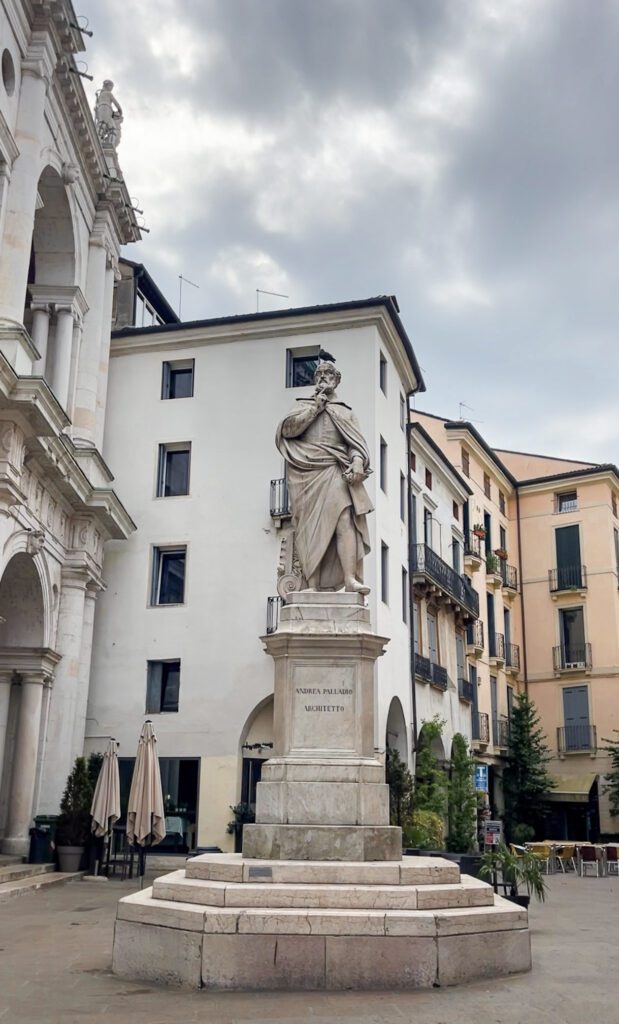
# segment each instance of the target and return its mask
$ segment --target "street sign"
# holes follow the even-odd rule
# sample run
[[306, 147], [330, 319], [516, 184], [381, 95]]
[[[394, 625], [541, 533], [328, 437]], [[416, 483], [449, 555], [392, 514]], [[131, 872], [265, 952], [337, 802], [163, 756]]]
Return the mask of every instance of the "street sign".
[[475, 789], [482, 792], [488, 792], [488, 765], [484, 764], [475, 764]]
[[484, 846], [492, 846], [499, 845], [502, 841], [502, 831], [503, 827], [501, 821], [492, 820], [488, 820], [483, 823], [484, 841]]

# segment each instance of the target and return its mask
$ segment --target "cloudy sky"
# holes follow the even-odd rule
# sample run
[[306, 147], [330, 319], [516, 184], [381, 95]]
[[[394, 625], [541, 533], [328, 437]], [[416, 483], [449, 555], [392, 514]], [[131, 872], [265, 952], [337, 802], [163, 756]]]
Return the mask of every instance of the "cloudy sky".
[[183, 288], [183, 319], [253, 311], [258, 288], [285, 293], [290, 299], [261, 299], [261, 308], [321, 303], [395, 292], [429, 388], [419, 407], [456, 419], [463, 410], [493, 445], [618, 463], [619, 143], [616, 109], [619, 90], [619, 0], [147, 0], [81, 0], [76, 6], [95, 32], [86, 56], [95, 87], [110, 76], [125, 114], [119, 157], [131, 192], [144, 210], [149, 236], [126, 254], [143, 261], [176, 307], [180, 273], [200, 286]]

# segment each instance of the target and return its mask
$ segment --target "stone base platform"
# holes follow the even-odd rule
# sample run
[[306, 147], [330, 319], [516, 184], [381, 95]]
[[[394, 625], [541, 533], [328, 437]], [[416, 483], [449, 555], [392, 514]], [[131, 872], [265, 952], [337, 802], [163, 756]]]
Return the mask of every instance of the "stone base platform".
[[114, 939], [113, 970], [121, 976], [215, 990], [416, 989], [500, 976], [531, 969], [527, 911], [496, 895], [487, 884], [460, 874], [457, 865], [440, 858], [412, 857], [393, 862], [260, 861], [233, 854], [208, 854], [188, 860], [186, 868], [155, 880], [153, 887], [120, 900]]

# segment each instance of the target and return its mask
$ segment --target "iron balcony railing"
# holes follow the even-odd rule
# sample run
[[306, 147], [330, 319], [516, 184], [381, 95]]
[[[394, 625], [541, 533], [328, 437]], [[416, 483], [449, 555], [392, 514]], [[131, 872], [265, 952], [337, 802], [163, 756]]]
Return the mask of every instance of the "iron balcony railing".
[[472, 717], [472, 738], [478, 742], [487, 744], [489, 741], [489, 717], [487, 713], [479, 712], [473, 712]]
[[466, 631], [466, 641], [468, 645], [483, 649], [484, 645], [484, 628], [483, 621], [478, 620], [469, 624]]
[[464, 678], [458, 678], [458, 692], [460, 699], [472, 704], [475, 694], [475, 684], [468, 679]]
[[553, 657], [554, 669], [556, 672], [573, 670], [589, 670], [592, 666], [591, 643], [585, 643], [578, 645], [558, 645], [553, 648]]
[[266, 634], [274, 633], [277, 630], [279, 623], [280, 612], [283, 602], [281, 597], [277, 596], [267, 597], [267, 609]]
[[507, 564], [505, 561], [501, 560], [500, 570], [503, 582], [503, 586], [511, 590], [517, 591], [518, 587], [518, 575], [516, 567]]
[[550, 592], [557, 592], [573, 590], [581, 590], [587, 588], [587, 573], [586, 566], [582, 565], [575, 565], [571, 566], [564, 566], [548, 570]]
[[482, 539], [476, 536], [472, 531], [468, 531], [465, 536], [464, 545], [464, 556], [468, 555], [481, 560], [483, 558], [482, 553]]
[[424, 656], [417, 654], [415, 656], [415, 673], [417, 677], [441, 690], [447, 690], [448, 686], [448, 678], [447, 671], [444, 667]]
[[270, 485], [270, 513], [272, 517], [277, 518], [288, 517], [291, 513], [288, 488], [286, 477], [271, 480]]
[[441, 590], [466, 610], [473, 617], [477, 619], [479, 615], [479, 595], [466, 578], [460, 575], [425, 543], [420, 543], [415, 546], [413, 572], [422, 574], [439, 586]]
[[499, 660], [505, 661], [505, 646], [504, 635], [500, 633], [489, 633], [489, 657]]
[[506, 659], [505, 657], [506, 666], [520, 672], [520, 649], [518, 645], [512, 643], [508, 643], [505, 645]]
[[496, 746], [505, 749], [509, 747], [510, 725], [509, 719], [505, 716], [499, 716], [495, 723], [493, 721], [494, 737], [494, 742]]
[[568, 725], [557, 728], [557, 745], [559, 753], [581, 752], [579, 751], [594, 752], [597, 750], [597, 734], [595, 726], [588, 724], [576, 724], [572, 725]]

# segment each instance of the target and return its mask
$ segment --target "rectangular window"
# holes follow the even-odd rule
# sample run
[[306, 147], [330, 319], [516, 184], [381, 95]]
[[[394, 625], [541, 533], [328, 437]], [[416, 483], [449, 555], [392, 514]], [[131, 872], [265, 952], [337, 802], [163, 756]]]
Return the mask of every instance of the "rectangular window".
[[579, 588], [583, 585], [580, 546], [579, 527], [577, 524], [555, 529], [555, 536], [557, 571], [557, 590], [566, 590], [572, 588]]
[[492, 741], [495, 746], [497, 746], [499, 740], [498, 731], [498, 704], [497, 677], [490, 675], [490, 682], [491, 709], [492, 725]]
[[432, 488], [432, 474], [430, 470], [426, 467], [425, 474], [425, 482], [426, 486], [430, 491]]
[[432, 547], [432, 525], [433, 519], [430, 510], [424, 508], [424, 542], [427, 546]]
[[406, 522], [407, 512], [407, 485], [406, 478], [403, 473], [400, 473], [400, 517], [402, 522]]
[[151, 596], [151, 606], [184, 604], [186, 556], [186, 546], [178, 547], [154, 547], [153, 553]]
[[415, 654], [419, 654], [421, 650], [421, 604], [419, 600], [415, 598], [414, 603], [414, 648]]
[[491, 497], [491, 483], [489, 475], [485, 472], [483, 476], [484, 492], [485, 496], [489, 498]]
[[461, 451], [461, 462], [463, 475], [470, 478], [470, 458], [469, 453], [466, 449], [462, 448]]
[[492, 546], [492, 523], [490, 514], [484, 511], [485, 546], [485, 549], [487, 554], [491, 553], [493, 549]]
[[185, 495], [189, 494], [189, 483], [191, 448], [191, 443], [181, 444], [159, 444], [157, 490], [157, 497], [163, 497]]
[[193, 397], [194, 391], [194, 359], [188, 360], [168, 361], [163, 363], [162, 374], [162, 399], [177, 399], [189, 397]]
[[286, 356], [286, 387], [290, 388], [310, 386], [314, 384], [314, 374], [318, 364], [320, 349], [319, 345], [295, 349], [288, 349]]
[[578, 510], [577, 491], [572, 491], [559, 493], [555, 495], [555, 511], [559, 513], [572, 512]]
[[577, 607], [566, 609], [561, 609], [559, 613], [560, 619], [560, 631], [562, 650], [562, 667], [567, 668], [584, 666], [586, 661], [584, 621], [583, 607]]
[[380, 441], [380, 463], [379, 467], [380, 485], [381, 489], [387, 494], [387, 444], [381, 436]]
[[406, 400], [404, 395], [400, 394], [400, 428], [404, 431], [406, 427], [407, 418], [406, 411]]
[[454, 538], [452, 540], [452, 564], [455, 571], [460, 574], [461, 570], [460, 547], [460, 543], [458, 539]]
[[499, 491], [499, 508], [501, 513], [504, 514], [506, 513], [506, 501], [504, 493], [501, 491]]
[[179, 711], [180, 660], [147, 661], [147, 688], [145, 714], [153, 714]]
[[564, 746], [566, 751], [581, 750], [589, 749], [591, 745], [589, 714], [588, 687], [584, 686], [563, 687], [564, 735]]
[[452, 514], [454, 519], [459, 520], [459, 507], [458, 503], [454, 501], [452, 505]]
[[381, 391], [386, 395], [387, 393], [387, 362], [385, 358], [381, 352], [379, 363], [379, 382]]
[[404, 623], [408, 622], [408, 571], [402, 566], [402, 616]]
[[412, 472], [416, 472], [416, 455], [413, 451], [410, 454], [410, 460], [411, 470]]
[[457, 674], [458, 679], [465, 679], [465, 656], [464, 639], [462, 633], [456, 633], [456, 652]]
[[428, 609], [426, 614], [428, 637], [428, 656], [431, 662], [436, 664], [440, 664], [439, 658], [438, 631], [437, 616], [435, 611]]
[[502, 550], [506, 550], [507, 548], [506, 533], [506, 529], [502, 526], [500, 526], [499, 531], [499, 536], [500, 538], [499, 545]]
[[389, 547], [383, 542], [381, 542], [381, 599], [385, 604], [389, 604]]

